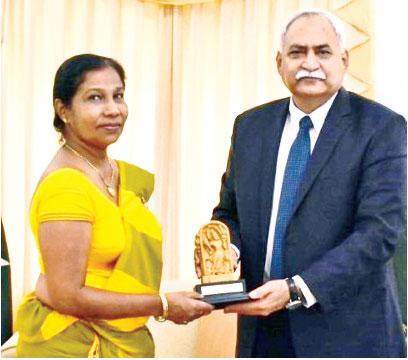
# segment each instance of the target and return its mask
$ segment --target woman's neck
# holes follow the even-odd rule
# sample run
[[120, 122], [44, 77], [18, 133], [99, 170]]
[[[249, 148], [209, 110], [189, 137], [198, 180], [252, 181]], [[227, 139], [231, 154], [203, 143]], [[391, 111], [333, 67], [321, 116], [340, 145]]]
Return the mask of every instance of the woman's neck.
[[107, 163], [108, 157], [106, 148], [99, 148], [96, 146], [84, 143], [84, 142], [73, 139], [66, 138], [64, 144], [70, 151], [74, 150], [75, 151], [85, 158], [90, 161], [96, 166], [103, 165]]

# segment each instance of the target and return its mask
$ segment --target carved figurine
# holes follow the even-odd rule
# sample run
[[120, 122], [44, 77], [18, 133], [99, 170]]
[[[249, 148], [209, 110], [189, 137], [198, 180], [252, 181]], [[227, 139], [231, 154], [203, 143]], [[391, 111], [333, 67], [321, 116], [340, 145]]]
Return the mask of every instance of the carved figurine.
[[196, 252], [200, 258], [202, 277], [202, 283], [225, 281], [229, 281], [234, 279], [233, 272], [233, 263], [230, 251], [230, 236], [228, 227], [220, 221], [213, 221], [201, 227], [195, 239]]

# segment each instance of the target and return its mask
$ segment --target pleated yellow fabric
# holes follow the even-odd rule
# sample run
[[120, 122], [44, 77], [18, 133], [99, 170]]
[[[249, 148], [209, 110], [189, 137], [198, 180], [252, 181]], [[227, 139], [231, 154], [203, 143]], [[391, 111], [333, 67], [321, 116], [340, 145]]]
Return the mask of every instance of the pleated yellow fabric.
[[[153, 190], [153, 175], [133, 165], [118, 160], [121, 181], [118, 207], [111, 201], [80, 171], [67, 168], [57, 170], [50, 174], [41, 182], [34, 195], [31, 208], [30, 219], [33, 232], [38, 244], [38, 229], [41, 222], [55, 220], [90, 221], [93, 226], [92, 239], [85, 284], [92, 287], [130, 294], [157, 294], [160, 286], [162, 263], [162, 243], [161, 228], [154, 216], [144, 204], [149, 198]], [[44, 305], [31, 293], [25, 297], [17, 313], [16, 327], [20, 335], [17, 351], [18, 356], [26, 357], [154, 357], [154, 346], [152, 337], [145, 325], [149, 317], [138, 317], [109, 320], [86, 321], [74, 317], [61, 314]], [[40, 257], [41, 270], [44, 274], [44, 267]]]

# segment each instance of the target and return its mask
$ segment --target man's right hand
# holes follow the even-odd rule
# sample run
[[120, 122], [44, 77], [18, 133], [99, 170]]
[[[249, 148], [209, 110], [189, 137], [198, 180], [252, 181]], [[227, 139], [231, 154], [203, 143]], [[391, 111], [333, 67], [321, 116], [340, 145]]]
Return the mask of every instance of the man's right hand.
[[[201, 266], [201, 254], [199, 254], [200, 250], [196, 248], [195, 247], [194, 254], [195, 268], [196, 274], [199, 279], [202, 277]], [[233, 261], [233, 267], [234, 271], [237, 269], [238, 265], [238, 261], [239, 259], [237, 253], [233, 250], [232, 246], [230, 249], [232, 261]]]

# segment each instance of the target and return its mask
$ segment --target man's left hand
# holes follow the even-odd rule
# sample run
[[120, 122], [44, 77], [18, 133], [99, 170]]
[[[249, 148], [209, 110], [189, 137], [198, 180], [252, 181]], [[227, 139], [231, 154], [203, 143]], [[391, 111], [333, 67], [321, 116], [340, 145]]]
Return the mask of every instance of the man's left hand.
[[242, 315], [257, 316], [267, 316], [275, 312], [285, 308], [290, 299], [290, 295], [288, 286], [285, 280], [271, 280], [259, 287], [249, 293], [249, 297], [253, 300], [248, 302], [231, 305], [224, 308], [224, 313], [237, 313]]

